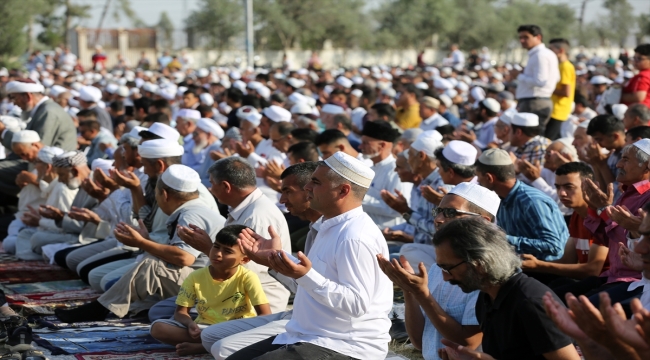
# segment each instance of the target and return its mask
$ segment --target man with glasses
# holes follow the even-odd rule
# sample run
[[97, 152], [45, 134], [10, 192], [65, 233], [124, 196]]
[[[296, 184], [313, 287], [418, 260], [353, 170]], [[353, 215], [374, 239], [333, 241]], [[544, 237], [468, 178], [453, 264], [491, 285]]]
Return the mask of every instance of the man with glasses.
[[[474, 349], [481, 343], [482, 335], [474, 311], [479, 291], [466, 293], [454, 283], [445, 281], [445, 277], [452, 276], [465, 261], [461, 261], [449, 266], [432, 265], [428, 273], [423, 269], [424, 263], [419, 264], [421, 271], [417, 276], [408, 261], [402, 256], [399, 264], [396, 259], [391, 262], [377, 254], [379, 265], [387, 276], [404, 291], [406, 330], [413, 345], [421, 350], [425, 359], [438, 359], [438, 349], [445, 347], [440, 341], [445, 338]], [[454, 187], [441, 201], [440, 206], [433, 211], [436, 229], [440, 229], [446, 222], [462, 217], [479, 217], [488, 222], [494, 222], [500, 201], [497, 194], [477, 184], [463, 182]]]
[[650, 90], [650, 44], [641, 44], [635, 48], [635, 54], [633, 58], [634, 66], [640, 72], [634, 76], [624, 88], [622, 92], [621, 103], [628, 105], [636, 103], [642, 103], [650, 107], [650, 96], [647, 95]]

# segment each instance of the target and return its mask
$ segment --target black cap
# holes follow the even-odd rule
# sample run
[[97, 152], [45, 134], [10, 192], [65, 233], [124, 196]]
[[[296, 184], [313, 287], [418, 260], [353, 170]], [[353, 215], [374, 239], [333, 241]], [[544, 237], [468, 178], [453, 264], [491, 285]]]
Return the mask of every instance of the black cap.
[[389, 142], [393, 142], [398, 139], [400, 135], [399, 131], [391, 126], [388, 122], [382, 121], [368, 121], [364, 126], [362, 133], [362, 135], [370, 137], [376, 139]]

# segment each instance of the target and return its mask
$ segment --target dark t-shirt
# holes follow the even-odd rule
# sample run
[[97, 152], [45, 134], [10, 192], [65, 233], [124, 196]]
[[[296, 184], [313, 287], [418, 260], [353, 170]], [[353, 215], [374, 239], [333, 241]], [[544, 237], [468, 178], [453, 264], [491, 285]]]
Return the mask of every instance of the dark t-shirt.
[[240, 108], [233, 108], [229, 114], [228, 115], [227, 126], [228, 128], [235, 127], [239, 128], [240, 126], [240, 122], [239, 118], [236, 116], [237, 110]]
[[546, 292], [550, 292], [558, 302], [562, 302], [549, 288], [538, 281], [522, 273], [518, 273], [512, 276], [500, 289], [494, 304], [487, 293], [481, 292], [478, 298], [476, 308], [476, 315], [483, 333], [482, 350], [496, 359], [504, 360], [511, 359], [544, 359], [543, 354], [561, 349], [572, 343], [571, 339], [559, 330], [545, 312], [542, 298]]

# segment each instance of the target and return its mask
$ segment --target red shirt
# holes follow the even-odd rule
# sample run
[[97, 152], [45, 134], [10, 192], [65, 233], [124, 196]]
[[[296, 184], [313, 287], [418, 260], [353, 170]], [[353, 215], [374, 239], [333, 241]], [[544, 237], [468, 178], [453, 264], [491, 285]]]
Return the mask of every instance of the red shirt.
[[[641, 71], [630, 80], [628, 84], [622, 91], [623, 94], [627, 94], [634, 93], [638, 91], [646, 91], [646, 96], [644, 100], [640, 102], [650, 107], [650, 69], [646, 69]], [[622, 102], [623, 104], [628, 105], [633, 104], [628, 102]]]
[[[574, 211], [570, 219], [568, 229], [570, 237], [575, 238], [576, 240], [576, 252], [579, 264], [583, 264], [588, 262], [590, 248], [594, 240], [593, 235], [584, 225], [584, 218]], [[603, 265], [602, 271], [608, 270], [609, 266], [607, 259]]]

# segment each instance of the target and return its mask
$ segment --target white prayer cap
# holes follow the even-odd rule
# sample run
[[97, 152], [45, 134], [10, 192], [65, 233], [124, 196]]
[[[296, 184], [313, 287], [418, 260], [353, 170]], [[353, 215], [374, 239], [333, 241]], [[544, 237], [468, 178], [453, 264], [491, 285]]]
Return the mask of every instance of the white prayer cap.
[[468, 91], [469, 89], [469, 85], [467, 83], [463, 82], [459, 82], [456, 86], [455, 88], [459, 90], [457, 91], [463, 92], [463, 93]]
[[265, 99], [269, 99], [271, 95], [271, 90], [267, 87], [262, 85], [255, 90], [258, 94], [260, 96]]
[[511, 158], [507, 151], [500, 149], [492, 148], [494, 149], [489, 149], [483, 152], [478, 159], [479, 162], [485, 165], [502, 166], [508, 165], [512, 165], [513, 163]]
[[174, 142], [178, 142], [180, 135], [177, 130], [173, 128], [168, 125], [161, 123], [155, 123], [150, 126], [151, 127], [138, 133], [142, 137], [143, 133], [148, 133], [156, 135], [164, 139], [169, 140]]
[[650, 139], [644, 138], [632, 144], [640, 150], [644, 152], [646, 155], [650, 155]]
[[141, 139], [141, 136], [138, 134], [142, 131], [146, 131], [147, 129], [147, 128], [140, 126], [134, 126], [127, 135], [139, 140]]
[[445, 90], [453, 88], [453, 86], [449, 80], [442, 78], [436, 78], [434, 81], [434, 87], [437, 89]]
[[500, 198], [495, 192], [477, 184], [468, 182], [461, 182], [449, 191], [449, 194], [453, 194], [461, 197], [491, 214], [491, 215], [496, 216], [500, 205]]
[[300, 79], [294, 78], [288, 78], [286, 81], [287, 84], [296, 89], [301, 88], [304, 86], [305, 86], [305, 81]]
[[476, 148], [470, 144], [464, 141], [452, 140], [445, 147], [442, 152], [443, 156], [448, 160], [453, 163], [461, 165], [465, 165], [469, 166], [475, 164], [478, 152]]
[[354, 84], [363, 84], [364, 81], [363, 77], [359, 76], [355, 76], [350, 80], [352, 80]]
[[35, 83], [31, 83], [16, 81], [11, 81], [6, 84], [6, 90], [7, 94], [18, 93], [43, 93], [45, 89], [43, 85]]
[[518, 113], [517, 112], [515, 108], [510, 108], [505, 111], [499, 116], [499, 120], [504, 123], [510, 125], [512, 124], [512, 122], [514, 115]]
[[2, 76], [7, 77], [9, 74], [8, 70], [6, 68], [2, 67], [1, 69], [0, 67], [0, 76]]
[[458, 91], [454, 89], [449, 89], [445, 91], [444, 94], [451, 98], [455, 98], [458, 94]]
[[352, 90], [350, 94], [355, 97], [359, 98], [363, 95], [363, 91], [360, 89], [354, 89], [356, 90]]
[[524, 112], [513, 115], [511, 122], [512, 125], [527, 127], [535, 127], [539, 126], [539, 119], [538, 115], [531, 113], [522, 113]]
[[262, 110], [262, 114], [270, 120], [274, 122], [291, 122], [291, 114], [288, 110], [276, 105], [272, 105]]
[[274, 76], [274, 78], [280, 80], [284, 80], [286, 77], [286, 75], [282, 73], [275, 73]]
[[[81, 110], [75, 107], [70, 107], [67, 111], [67, 112], [71, 117], [76, 118], [77, 114]], [[72, 100], [71, 98], [70, 100]]]
[[598, 75], [591, 78], [590, 83], [594, 85], [601, 85], [605, 84], [607, 85], [612, 84], [612, 80], [611, 80], [606, 77], [602, 75]]
[[12, 143], [25, 143], [30, 144], [38, 142], [42, 141], [41, 140], [39, 135], [36, 131], [30, 130], [24, 130], [13, 133], [12, 139]]
[[500, 103], [496, 100], [492, 98], [487, 98], [483, 100], [482, 99], [481, 103], [484, 107], [495, 113], [498, 113], [501, 109]]
[[256, 112], [250, 112], [242, 118], [242, 120], [247, 121], [253, 125], [255, 126], [259, 126], [261, 122], [262, 116], [259, 112], [255, 111]]
[[202, 68], [197, 71], [197, 77], [199, 78], [203, 78], [209, 76], [210, 73], [208, 69], [204, 68]]
[[387, 96], [391, 98], [394, 98], [396, 95], [397, 94], [395, 90], [394, 89], [389, 87], [382, 90], [381, 93], [382, 95]]
[[301, 114], [299, 115], [311, 114], [313, 110], [312, 107], [305, 103], [297, 103], [291, 107], [290, 112], [293, 114]]
[[161, 176], [161, 181], [170, 188], [183, 193], [192, 193], [197, 191], [201, 181], [199, 174], [191, 168], [187, 166], [178, 164], [173, 164]]
[[205, 105], [208, 106], [212, 106], [214, 103], [214, 98], [208, 93], [204, 93], [199, 96], [200, 102], [200, 103]]
[[496, 72], [492, 74], [492, 77], [497, 80], [500, 81], [504, 80], [503, 79], [503, 75], [500, 73]]
[[158, 91], [158, 86], [152, 83], [148, 82], [147, 82], [143, 84], [142, 89], [145, 91], [155, 93]]
[[306, 103], [308, 98], [302, 94], [297, 92], [293, 92], [287, 99], [288, 101], [293, 103], [295, 104], [303, 102]]
[[298, 75], [308, 75], [309, 72], [310, 71], [305, 68], [301, 68], [296, 71]]
[[628, 108], [628, 106], [623, 104], [616, 104], [612, 105], [612, 112], [615, 117], [619, 120], [622, 121], [626, 112]]
[[434, 156], [435, 150], [442, 146], [442, 141], [443, 137], [438, 131], [434, 130], [428, 130], [420, 134], [415, 141], [411, 144], [411, 148], [419, 152], [422, 151], [428, 156]]
[[105, 91], [111, 94], [113, 94], [117, 92], [120, 86], [115, 83], [110, 83], [105, 87]]
[[339, 76], [336, 80], [337, 83], [345, 88], [349, 88], [354, 84], [352, 80], [348, 79], [348, 78], [343, 76]]
[[416, 84], [415, 83], [415, 87], [422, 90], [426, 90], [430, 88], [426, 82], [420, 82]]
[[242, 91], [242, 93], [247, 94], [246, 87], [246, 83], [240, 80], [237, 80], [232, 83], [232, 87], [236, 88]]
[[262, 86], [263, 86], [263, 84], [257, 81], [251, 81], [247, 83], [247, 88], [255, 90]]
[[450, 76], [452, 73], [452, 68], [450, 67], [444, 67], [441, 69], [441, 73], [446, 76]]
[[201, 117], [201, 115], [199, 111], [191, 109], [179, 109], [177, 113], [177, 118], [179, 117], [184, 119], [187, 120], [194, 122], [198, 121]]
[[473, 87], [470, 92], [475, 101], [480, 101], [486, 98], [485, 91], [480, 87]]
[[451, 98], [446, 94], [440, 94], [439, 97], [440, 101], [448, 108], [452, 106], [453, 104], [453, 102]]
[[44, 87], [49, 88], [54, 84], [54, 82], [53, 80], [49, 78], [45, 78], [44, 80], [43, 78], [41, 82]]
[[440, 101], [434, 98], [428, 96], [424, 96], [423, 98], [422, 96], [421, 102], [422, 104], [431, 109], [438, 109], [440, 105]]
[[139, 155], [143, 158], [153, 159], [157, 159], [178, 156], [182, 156], [184, 152], [184, 148], [179, 144], [178, 145], [178, 140], [162, 139], [156, 139], [143, 142], [143, 143], [138, 146], [138, 151]]
[[102, 95], [101, 90], [93, 86], [84, 86], [79, 89], [80, 96], [79, 94], [80, 99], [86, 102], [95, 103], [99, 102], [102, 98]]
[[114, 168], [113, 164], [114, 162], [113, 160], [101, 159], [96, 159], [92, 161], [91, 166], [91, 170], [93, 171], [99, 169], [100, 169], [106, 174], [108, 174], [109, 170]]
[[165, 99], [169, 101], [174, 100], [176, 97], [176, 89], [173, 87], [165, 87], [159, 89], [157, 94]]
[[413, 143], [413, 142], [418, 139], [416, 138], [424, 132], [421, 128], [412, 128], [408, 129], [405, 129], [400, 138], [409, 142], [409, 143]]
[[219, 139], [223, 138], [225, 134], [224, 131], [214, 120], [206, 118], [200, 118], [197, 123], [197, 127], [206, 132], [211, 133]]
[[234, 80], [240, 80], [241, 78], [241, 73], [239, 71], [235, 70], [234, 70], [230, 72], [229, 77]]
[[587, 129], [590, 122], [590, 120], [586, 120], [582, 122], [578, 125], [578, 128], [582, 128]]
[[321, 108], [321, 112], [324, 113], [332, 114], [334, 115], [344, 113], [345, 111], [343, 107], [332, 104], [326, 104]]
[[55, 85], [51, 87], [49, 95], [52, 97], [56, 97], [68, 91], [65, 87], [59, 85]]
[[324, 161], [332, 170], [347, 180], [355, 184], [368, 189], [371, 186], [375, 173], [370, 167], [361, 161], [340, 151], [338, 151]]
[[64, 150], [61, 149], [57, 147], [45, 146], [38, 151], [37, 157], [40, 161], [45, 163], [48, 164], [53, 164], [54, 158], [55, 157], [60, 155], [64, 153]]
[[130, 95], [130, 91], [128, 87], [123, 85], [124, 86], [120, 86], [117, 92], [117, 95], [121, 97], [127, 97]]

